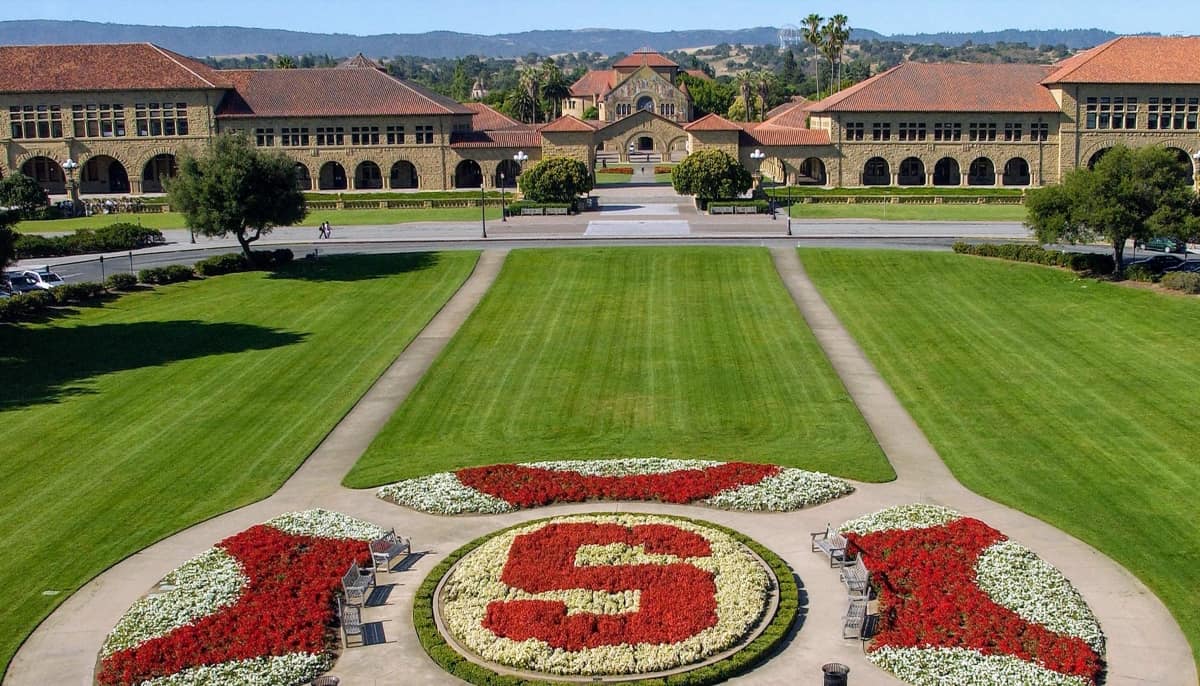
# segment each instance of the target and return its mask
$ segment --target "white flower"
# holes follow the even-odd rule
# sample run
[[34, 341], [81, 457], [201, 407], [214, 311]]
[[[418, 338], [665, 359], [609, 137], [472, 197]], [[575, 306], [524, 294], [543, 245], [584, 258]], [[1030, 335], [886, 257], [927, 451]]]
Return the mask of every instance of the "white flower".
[[845, 481], [827, 474], [785, 467], [776, 475], [767, 477], [758, 483], [739, 486], [724, 491], [701, 502], [711, 506], [729, 510], [787, 512], [830, 501], [853, 492], [853, 487]]
[[264, 524], [290, 534], [323, 538], [359, 540], [368, 541], [382, 536], [388, 532], [377, 525], [336, 512], [320, 509], [312, 509], [307, 511], [288, 513], [272, 519]]
[[720, 466], [725, 462], [705, 460], [690, 460], [659, 458], [621, 458], [601, 460], [555, 461], [525, 463], [521, 466], [557, 471], [574, 472], [587, 476], [610, 476], [614, 477], [640, 475], [659, 474], [685, 470], [702, 470]]
[[1039, 624], [1057, 633], [1082, 639], [1103, 656], [1105, 639], [1097, 620], [1083, 598], [1062, 573], [1027, 548], [1009, 539], [992, 545], [981, 553], [976, 564], [977, 584], [996, 603], [1013, 611], [1028, 622]]
[[500, 514], [516, 509], [505, 501], [464, 485], [453, 472], [445, 472], [404, 481], [381, 487], [376, 496], [394, 503], [427, 513], [445, 515], [470, 514]]
[[945, 686], [949, 685], [980, 686], [1090, 686], [1090, 681], [1081, 677], [1062, 674], [1012, 656], [1000, 655], [985, 655], [977, 651], [960, 648], [905, 648], [883, 647], [866, 654], [872, 662], [913, 686]]
[[189, 560], [165, 577], [159, 585], [164, 591], [149, 595], [137, 601], [121, 618], [107, 637], [101, 651], [102, 657], [139, 645], [151, 639], [163, 636], [175, 629], [189, 624], [236, 602], [248, 581], [239, 562], [222, 549], [212, 548]]
[[139, 686], [226, 686], [232, 684], [243, 684], [249, 686], [294, 686], [308, 682], [329, 669], [332, 664], [331, 656], [325, 654], [299, 653], [228, 662], [191, 668], [171, 675], [145, 681]]
[[841, 525], [840, 531], [844, 533], [856, 533], [862, 535], [883, 531], [929, 528], [943, 525], [960, 518], [959, 513], [944, 507], [926, 504], [910, 504], [889, 508], [848, 521]]

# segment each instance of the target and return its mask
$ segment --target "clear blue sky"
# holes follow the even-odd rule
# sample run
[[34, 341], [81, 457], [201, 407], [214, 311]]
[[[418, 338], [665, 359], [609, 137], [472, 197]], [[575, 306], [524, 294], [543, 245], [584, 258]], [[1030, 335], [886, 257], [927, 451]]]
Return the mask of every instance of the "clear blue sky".
[[490, 34], [539, 29], [586, 28], [594, 27], [656, 30], [708, 28], [738, 28], [795, 23], [812, 11], [824, 15], [840, 12], [850, 16], [852, 26], [872, 29], [886, 34], [947, 31], [996, 30], [1006, 28], [1100, 28], [1120, 32], [1200, 33], [1200, 2], [1176, 0], [1148, 4], [1126, 0], [1026, 0], [1017, 2], [945, 0], [899, 2], [895, 0], [783, 1], [738, 2], [730, 0], [651, 1], [643, 0], [603, 0], [596, 2], [509, 0], [505, 2], [454, 0], [357, 3], [334, 0], [188, 0], [183, 2], [155, 0], [111, 0], [107, 2], [81, 2], [77, 0], [41, 0], [36, 2], [0, 1], [0, 19], [69, 19], [178, 26], [225, 25], [358, 34], [405, 33], [445, 30]]

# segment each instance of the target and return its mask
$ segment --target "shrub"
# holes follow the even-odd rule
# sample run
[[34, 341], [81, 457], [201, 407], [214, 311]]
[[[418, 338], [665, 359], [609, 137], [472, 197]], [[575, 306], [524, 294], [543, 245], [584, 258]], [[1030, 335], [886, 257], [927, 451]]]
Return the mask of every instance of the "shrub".
[[591, 190], [593, 186], [593, 178], [586, 164], [576, 159], [564, 157], [548, 157], [518, 177], [518, 185], [526, 197], [534, 202], [567, 203], [573, 202], [576, 197]]
[[1169, 289], [1191, 294], [1200, 294], [1200, 274], [1189, 272], [1169, 272], [1162, 277], [1162, 285]]
[[1053, 251], [1047, 250], [1036, 244], [970, 244], [963, 242], [957, 242], [952, 246], [955, 253], [988, 257], [1046, 265], [1067, 267], [1077, 272], [1085, 272], [1095, 275], [1107, 275], [1113, 273], [1115, 263], [1110, 255]]
[[227, 253], [214, 256], [198, 261], [194, 266], [195, 273], [206, 277], [222, 275], [242, 271], [246, 271], [249, 267], [242, 253]]
[[118, 272], [108, 276], [105, 282], [105, 286], [110, 290], [119, 291], [126, 291], [131, 290], [136, 287], [138, 280], [136, 275], [129, 273]]
[[1158, 281], [1160, 275], [1144, 265], [1133, 265], [1125, 270], [1125, 278], [1131, 281], [1150, 283]]
[[94, 230], [81, 229], [70, 235], [50, 237], [35, 235], [20, 235], [16, 244], [18, 257], [22, 259], [68, 256], [100, 252], [111, 252], [138, 249], [164, 243], [165, 239], [160, 231], [129, 223], [117, 223]]
[[55, 298], [49, 291], [41, 290], [37, 290], [14, 295], [9, 298], [0, 300], [0, 321], [18, 321], [41, 313], [55, 303]]
[[702, 201], [737, 197], [751, 188], [753, 182], [750, 173], [732, 156], [720, 149], [710, 148], [693, 153], [683, 160], [672, 172], [673, 186], [677, 193], [685, 195], [694, 195]]
[[49, 290], [56, 304], [61, 305], [92, 300], [97, 298], [103, 294], [105, 290], [103, 285], [95, 282], [80, 282], [57, 286]]
[[183, 265], [170, 265], [168, 266], [144, 269], [138, 272], [138, 280], [142, 283], [154, 285], [162, 285], [190, 280], [195, 276], [191, 268]]

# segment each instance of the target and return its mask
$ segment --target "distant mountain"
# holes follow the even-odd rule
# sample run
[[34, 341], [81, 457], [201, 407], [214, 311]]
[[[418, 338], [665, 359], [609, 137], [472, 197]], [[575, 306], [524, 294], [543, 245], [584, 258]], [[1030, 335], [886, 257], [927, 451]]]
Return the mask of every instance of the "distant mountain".
[[[768, 27], [728, 30], [693, 30], [658, 32], [612, 29], [542, 30], [489, 36], [445, 31], [416, 34], [389, 34], [366, 36], [309, 33], [283, 30], [235, 27], [167, 27], [50, 20], [0, 21], [0, 44], [45, 44], [150, 42], [196, 57], [269, 54], [350, 56], [360, 52], [373, 57], [412, 55], [432, 58], [474, 55], [497, 57], [516, 57], [530, 53], [549, 54], [586, 51], [608, 54], [633, 51], [646, 45], [664, 51], [727, 43], [732, 44], [759, 45], [778, 43], [778, 28]], [[928, 34], [889, 37], [867, 29], [854, 30], [853, 40], [890, 40], [958, 46], [969, 40], [979, 44], [999, 41], [1057, 45], [1061, 43], [1073, 48], [1092, 47], [1117, 35], [1101, 30], [1033, 31], [1010, 30], [997, 32]]]

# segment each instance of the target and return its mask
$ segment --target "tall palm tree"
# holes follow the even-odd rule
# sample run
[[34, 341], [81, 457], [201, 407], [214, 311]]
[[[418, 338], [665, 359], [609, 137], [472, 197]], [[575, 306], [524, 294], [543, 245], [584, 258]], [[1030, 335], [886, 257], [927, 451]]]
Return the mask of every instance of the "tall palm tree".
[[755, 79], [754, 83], [760, 104], [759, 119], [761, 121], [765, 120], [767, 111], [769, 108], [768, 104], [770, 92], [774, 89], [774, 75], [766, 71], [761, 71], [755, 74]]
[[804, 37], [807, 43], [813, 47], [817, 53], [817, 57], [814, 67], [814, 73], [816, 80], [818, 99], [821, 91], [820, 84], [820, 54], [823, 52], [822, 47], [823, 42], [822, 29], [824, 18], [814, 13], [807, 16], [803, 21], [804, 29]]
[[570, 88], [563, 73], [552, 58], [547, 58], [541, 65], [542, 92], [550, 102], [551, 110], [548, 114], [548, 120], [560, 116], [562, 100], [570, 95]]
[[842, 71], [843, 57], [845, 46], [850, 37], [849, 18], [843, 14], [837, 14], [832, 17], [834, 45], [837, 62], [837, 78], [836, 82], [837, 90], [841, 90], [842, 82], [844, 77]]
[[737, 76], [737, 82], [742, 99], [745, 106], [746, 121], [753, 121], [754, 111], [752, 100], [752, 95], [754, 91], [754, 75], [750, 72], [743, 72]]
[[540, 69], [534, 66], [530, 65], [525, 67], [521, 70], [519, 81], [520, 88], [525, 94], [532, 107], [530, 123], [537, 123], [537, 104], [540, 98], [540, 93], [542, 73]]
[[830, 93], [835, 92], [836, 70], [836, 27], [832, 18], [826, 24], [821, 27], [821, 50], [826, 58], [829, 62], [831, 72], [830, 77]]

